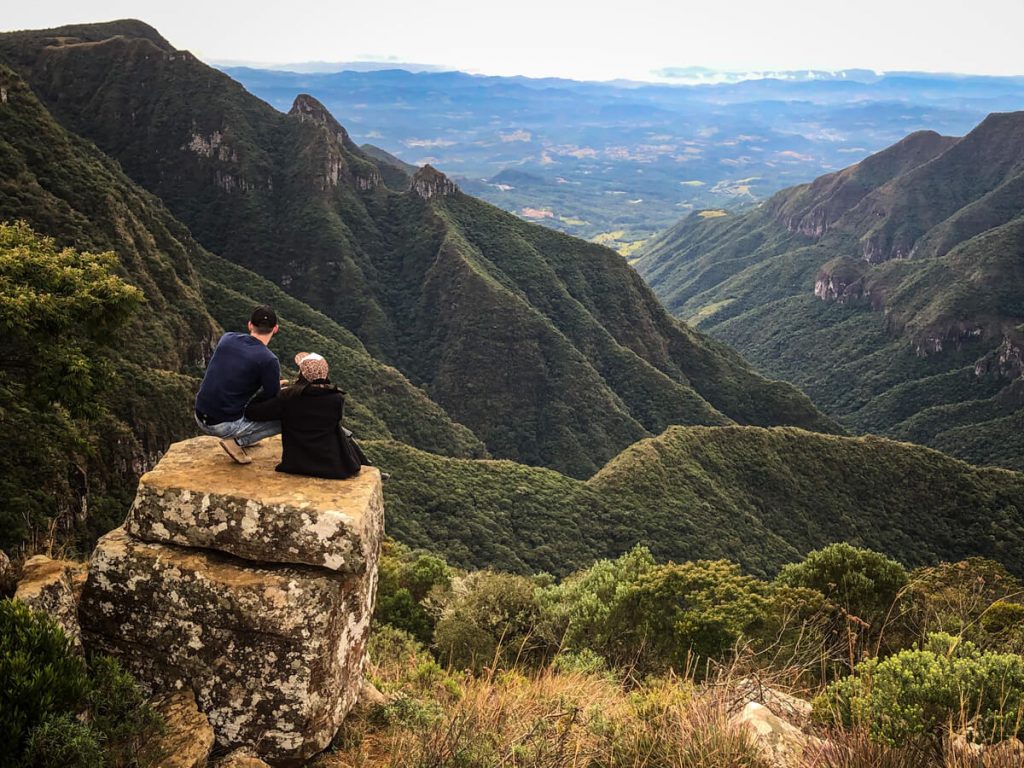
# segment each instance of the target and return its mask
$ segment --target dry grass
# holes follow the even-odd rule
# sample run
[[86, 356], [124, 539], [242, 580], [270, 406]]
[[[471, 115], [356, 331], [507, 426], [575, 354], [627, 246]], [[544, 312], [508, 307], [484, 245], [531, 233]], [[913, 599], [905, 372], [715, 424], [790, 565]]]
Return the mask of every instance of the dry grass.
[[[319, 768], [366, 768], [380, 766], [405, 766], [412, 768], [583, 768], [587, 766], [625, 768], [768, 768], [749, 737], [730, 725], [724, 699], [715, 695], [695, 696], [693, 686], [679, 679], [663, 678], [626, 690], [622, 682], [602, 673], [543, 670], [529, 675], [509, 670], [478, 676], [454, 676], [416, 658], [414, 679], [405, 679], [403, 691], [389, 705], [349, 720], [336, 744], [336, 751], [320, 760]], [[370, 670], [385, 691], [399, 683], [403, 673], [387, 663]]]
[[828, 739], [808, 754], [800, 768], [1021, 768], [1024, 764], [1024, 746], [1014, 741], [987, 748], [973, 747], [949, 737], [942, 741], [922, 740], [898, 747], [888, 746], [872, 741], [864, 731], [851, 730], [831, 732]]

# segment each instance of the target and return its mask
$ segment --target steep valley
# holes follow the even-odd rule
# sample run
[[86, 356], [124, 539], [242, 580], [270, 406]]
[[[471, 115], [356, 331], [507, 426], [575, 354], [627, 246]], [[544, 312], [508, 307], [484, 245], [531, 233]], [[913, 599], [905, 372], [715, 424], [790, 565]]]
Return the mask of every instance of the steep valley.
[[673, 312], [733, 345], [763, 370], [799, 385], [828, 413], [855, 430], [876, 432], [929, 445], [974, 462], [1024, 469], [1021, 345], [1024, 333], [1024, 113], [994, 114], [961, 140], [921, 131], [852, 167], [777, 194], [757, 209], [715, 219], [688, 217], [654, 243], [637, 262], [637, 267]]
[[[30, 492], [35, 478], [12, 452], [4, 453], [12, 505], [3, 544], [18, 547], [52, 523], [83, 542], [118, 522], [136, 479], [171, 442], [192, 433], [191, 395], [220, 328], [236, 328], [254, 303], [268, 300], [280, 311], [282, 330], [273, 348], [286, 361], [302, 348], [323, 351], [349, 397], [348, 421], [381, 466], [395, 475], [385, 490], [393, 536], [466, 565], [561, 574], [644, 543], [660, 558], [728, 557], [763, 575], [835, 539], [861, 542], [913, 565], [983, 553], [1016, 567], [1021, 546], [1020, 474], [972, 467], [924, 448], [873, 438], [848, 438], [795, 387], [765, 379], [728, 346], [671, 317], [634, 271], [614, 252], [517, 219], [460, 191], [448, 178], [428, 166], [410, 175], [385, 154], [363, 152], [318, 101], [300, 94], [288, 115], [277, 112], [137, 21], [0, 35], [4, 102], [0, 110], [4, 179], [0, 186], [0, 220], [20, 220], [62, 246], [115, 252], [123, 278], [142, 289], [146, 304], [103, 352], [122, 377], [78, 453], [41, 458], [47, 477], [61, 477], [68, 464], [88, 467], [85, 487], [57, 483], [52, 494]], [[827, 333], [809, 347], [822, 361], [798, 383], [817, 393], [829, 381], [851, 403], [911, 370], [939, 384], [875, 403], [875, 424], [906, 411], [913, 399], [987, 386], [976, 408], [997, 409], [1013, 390], [998, 382], [1014, 361], [1012, 338], [987, 331], [964, 347], [951, 374], [942, 366], [951, 356], [905, 354], [869, 303], [788, 296], [787, 286], [816, 276], [827, 244], [773, 222], [767, 206], [747, 214], [684, 221], [688, 247], [718, 248], [667, 303], [675, 310], [732, 276], [750, 295], [723, 294], [689, 303], [723, 336], [755, 296], [801, 307], [808, 317], [831, 314], [857, 319], [849, 337], [878, 344], [902, 362], [881, 379], [825, 374], [843, 347]], [[984, 376], [976, 376], [973, 343], [996, 349]], [[780, 338], [777, 353], [750, 353], [765, 369], [794, 352]], [[828, 187], [835, 201], [865, 197], [842, 179]], [[784, 195], [775, 202], [794, 221], [805, 202]], [[946, 257], [950, 269], [976, 263], [962, 247]], [[952, 140], [929, 139], [920, 153], [940, 153]], [[775, 260], [752, 258], [744, 247], [752, 242]], [[909, 161], [876, 172], [896, 179]], [[746, 350], [744, 325], [729, 334]], [[767, 334], [775, 317], [769, 311], [757, 330]], [[912, 263], [898, 260], [871, 268], [885, 271]], [[992, 236], [1015, 237], [1009, 226]]]

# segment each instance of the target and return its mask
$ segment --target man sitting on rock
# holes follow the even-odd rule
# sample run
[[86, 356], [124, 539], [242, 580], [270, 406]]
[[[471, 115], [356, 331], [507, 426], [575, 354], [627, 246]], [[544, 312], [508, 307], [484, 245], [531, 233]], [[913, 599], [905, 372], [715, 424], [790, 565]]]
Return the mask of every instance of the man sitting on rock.
[[280, 389], [280, 367], [278, 359], [268, 348], [269, 342], [279, 329], [275, 311], [267, 305], [260, 305], [253, 310], [248, 326], [249, 334], [228, 332], [221, 337], [210, 361], [195, 401], [195, 417], [200, 429], [207, 434], [221, 437], [220, 444], [233, 460], [241, 464], [250, 464], [252, 460], [243, 448], [282, 431], [280, 421], [253, 421], [244, 416], [246, 405], [259, 393], [259, 399], [274, 398]]

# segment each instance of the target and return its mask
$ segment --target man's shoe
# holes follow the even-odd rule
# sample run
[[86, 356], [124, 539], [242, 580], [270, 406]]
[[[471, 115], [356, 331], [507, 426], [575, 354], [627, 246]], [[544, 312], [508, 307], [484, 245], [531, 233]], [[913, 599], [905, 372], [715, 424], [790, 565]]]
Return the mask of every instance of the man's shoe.
[[248, 456], [244, 449], [237, 443], [235, 439], [228, 438], [219, 440], [220, 445], [231, 458], [239, 464], [248, 464], [252, 462], [252, 458]]

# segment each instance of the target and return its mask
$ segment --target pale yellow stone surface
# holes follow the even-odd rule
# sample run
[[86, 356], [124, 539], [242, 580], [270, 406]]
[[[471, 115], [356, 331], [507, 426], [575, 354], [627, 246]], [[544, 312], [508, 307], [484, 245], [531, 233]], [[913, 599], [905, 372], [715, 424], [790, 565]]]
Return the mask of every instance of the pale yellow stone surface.
[[351, 573], [363, 572], [376, 551], [383, 526], [383, 502], [380, 472], [374, 467], [364, 467], [357, 476], [339, 481], [279, 473], [274, 469], [280, 459], [280, 437], [274, 437], [247, 449], [254, 461], [244, 466], [231, 461], [215, 437], [200, 437], [173, 444], [155, 468], [141, 477], [137, 495], [125, 526], [130, 534], [143, 540], [217, 550], [254, 561], [313, 565]]

